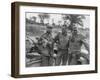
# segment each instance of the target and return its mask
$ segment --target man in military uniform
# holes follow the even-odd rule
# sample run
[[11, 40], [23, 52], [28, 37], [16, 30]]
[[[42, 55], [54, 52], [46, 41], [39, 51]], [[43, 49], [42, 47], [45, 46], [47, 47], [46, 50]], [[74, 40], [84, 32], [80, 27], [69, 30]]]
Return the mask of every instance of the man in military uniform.
[[87, 56], [87, 59], [89, 55], [85, 56], [82, 54], [81, 53], [81, 48], [83, 44], [84, 44], [84, 45], [88, 52], [89, 52], [89, 46], [86, 42], [85, 37], [84, 37], [80, 34], [78, 34], [77, 28], [75, 24], [73, 24], [73, 26], [72, 37], [70, 37], [69, 42], [69, 51], [68, 49], [69, 54], [69, 58], [68, 63], [70, 65], [74, 65], [81, 64], [80, 62], [78, 63], [79, 58], [80, 60], [80, 56], [84, 56], [86, 58]]
[[46, 33], [43, 34], [40, 38], [43, 42], [41, 50], [41, 54], [42, 58], [41, 66], [52, 66], [53, 62], [53, 57], [52, 59], [53, 51], [53, 46], [52, 41], [53, 43], [52, 31], [52, 27], [51, 26], [47, 26], [47, 30]]
[[68, 57], [68, 36], [65, 28], [62, 28], [62, 32], [61, 33], [57, 33], [59, 34], [55, 37], [54, 41], [57, 45], [58, 50], [57, 53], [55, 64], [57, 66], [61, 64], [62, 61], [62, 65], [66, 65]]

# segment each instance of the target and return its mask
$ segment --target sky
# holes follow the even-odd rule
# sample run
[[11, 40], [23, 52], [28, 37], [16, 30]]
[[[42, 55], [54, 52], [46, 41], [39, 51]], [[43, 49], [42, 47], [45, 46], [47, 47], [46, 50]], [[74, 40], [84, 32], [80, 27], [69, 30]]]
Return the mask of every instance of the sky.
[[[62, 21], [61, 24], [63, 24], [63, 23], [62, 15], [60, 14], [54, 14], [50, 13], [49, 16], [50, 14], [50, 18], [51, 19], [47, 20], [45, 18], [44, 23], [48, 23], [48, 21], [51, 25], [53, 21], [57, 24], [59, 24], [59, 21]], [[33, 16], [37, 17], [36, 23], [37, 22], [41, 21], [40, 20], [38, 16], [40, 13], [29, 12], [27, 13], [26, 14], [26, 18], [31, 19], [32, 15]], [[83, 21], [84, 26], [83, 24], [84, 29], [85, 28], [88, 28], [90, 25], [90, 16], [89, 15], [85, 15], [85, 19]], [[79, 27], [80, 27], [80, 26], [79, 25]]]

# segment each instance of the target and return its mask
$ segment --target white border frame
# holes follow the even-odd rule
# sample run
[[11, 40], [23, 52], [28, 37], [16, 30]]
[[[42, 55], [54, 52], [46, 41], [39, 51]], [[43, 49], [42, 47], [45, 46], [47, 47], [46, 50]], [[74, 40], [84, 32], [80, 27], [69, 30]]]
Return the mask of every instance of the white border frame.
[[[20, 27], [19, 25], [20, 30], [19, 28], [20, 32], [20, 41], [19, 46], [20, 44], [19, 59], [20, 59], [19, 64], [20, 66], [19, 67], [20, 71], [19, 69], [19, 74], [33, 74], [48, 73], [63, 72], [69, 72], [80, 71], [84, 71], [95, 70], [95, 10], [89, 10], [81, 9], [63, 8], [45, 7], [29, 6], [21, 6], [19, 7], [20, 13], [18, 14], [20, 14], [19, 18], [20, 24], [19, 23]], [[90, 32], [90, 64], [88, 65], [79, 65], [71, 66], [73, 65], [69, 66], [60, 66], [56, 67], [58, 66], [54, 67], [56, 66], [50, 67], [36, 67], [26, 68], [25, 65], [25, 12], [40, 12], [55, 13], [63, 13], [67, 14], [65, 13], [72, 14], [89, 14], [90, 16], [90, 27], [91, 25]]]

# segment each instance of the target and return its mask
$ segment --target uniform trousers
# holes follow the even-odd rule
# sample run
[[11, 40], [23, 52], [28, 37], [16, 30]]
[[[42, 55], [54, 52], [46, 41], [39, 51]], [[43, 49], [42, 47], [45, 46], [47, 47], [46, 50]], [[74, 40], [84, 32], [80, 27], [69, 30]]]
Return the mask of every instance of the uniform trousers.
[[55, 65], [57, 66], [61, 65], [62, 62], [62, 65], [66, 65], [67, 64], [68, 56], [68, 50], [66, 49], [58, 49], [58, 52], [56, 58]]
[[79, 60], [81, 55], [80, 52], [81, 51], [75, 51], [73, 52], [72, 52], [69, 54], [68, 65], [73, 65], [82, 64], [78, 62], [78, 58]]

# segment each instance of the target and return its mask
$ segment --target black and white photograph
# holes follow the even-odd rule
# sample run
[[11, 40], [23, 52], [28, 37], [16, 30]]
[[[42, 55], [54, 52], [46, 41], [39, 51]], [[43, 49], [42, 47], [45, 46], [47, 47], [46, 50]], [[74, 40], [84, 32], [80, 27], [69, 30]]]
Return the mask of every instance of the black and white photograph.
[[12, 71], [15, 77], [29, 77], [46, 76], [63, 75], [91, 73], [97, 73], [97, 7], [89, 6], [68, 5], [46, 4], [34, 3], [33, 3], [15, 2], [12, 7], [13, 8], [12, 17], [13, 15], [12, 26], [12, 63], [13, 63], [12, 67]]
[[26, 29], [25, 36], [25, 43], [26, 49], [25, 53], [26, 59], [25, 61], [26, 67], [35, 67], [52, 66], [61, 66], [78, 65], [88, 65], [90, 61], [90, 49], [89, 51], [90, 44], [89, 46], [90, 40], [90, 15], [82, 14], [72, 14], [50, 13], [29, 12], [28, 12], [26, 12], [25, 15], [25, 31]]

